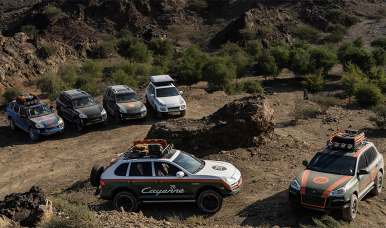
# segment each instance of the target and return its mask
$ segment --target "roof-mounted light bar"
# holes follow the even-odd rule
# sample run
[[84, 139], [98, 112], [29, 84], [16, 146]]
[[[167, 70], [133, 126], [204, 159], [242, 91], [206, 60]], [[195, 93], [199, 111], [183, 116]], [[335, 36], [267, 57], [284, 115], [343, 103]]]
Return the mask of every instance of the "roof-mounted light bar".
[[[342, 149], [353, 150], [359, 146], [364, 142], [365, 138], [365, 136], [363, 132], [362, 133], [358, 135], [358, 131], [356, 130], [346, 130], [344, 134], [342, 130], [340, 130], [336, 132], [332, 134], [331, 133], [330, 139], [327, 143], [328, 148]], [[335, 137], [340, 135], [339, 139], [346, 138], [343, 142], [339, 142], [339, 140]], [[353, 140], [350, 144], [348, 140]]]

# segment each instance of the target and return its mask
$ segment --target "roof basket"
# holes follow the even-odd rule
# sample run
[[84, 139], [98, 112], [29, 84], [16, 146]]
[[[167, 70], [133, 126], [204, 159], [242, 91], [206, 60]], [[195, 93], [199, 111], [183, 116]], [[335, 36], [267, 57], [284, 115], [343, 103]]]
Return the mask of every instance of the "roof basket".
[[129, 157], [129, 159], [143, 158], [146, 157], [162, 157], [168, 154], [173, 148], [173, 144], [168, 145], [164, 139], [149, 139], [147, 140], [138, 140], [134, 142], [134, 146], [133, 146], [125, 153], [125, 157]]
[[27, 94], [25, 93], [16, 97], [16, 102], [25, 106], [35, 105], [39, 103], [39, 98], [35, 95], [31, 93]]
[[331, 133], [330, 140], [326, 143], [329, 148], [341, 149], [350, 150], [355, 150], [357, 149], [365, 143], [365, 135], [363, 132], [359, 134], [358, 135], [358, 130], [353, 130], [349, 129], [344, 132], [341, 130], [338, 131], [332, 134]]

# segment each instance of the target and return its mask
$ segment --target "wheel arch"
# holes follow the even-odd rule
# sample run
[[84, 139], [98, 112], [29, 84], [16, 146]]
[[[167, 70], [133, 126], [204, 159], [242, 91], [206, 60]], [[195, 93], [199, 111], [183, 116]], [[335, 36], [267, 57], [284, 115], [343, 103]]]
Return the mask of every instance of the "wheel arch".
[[219, 189], [213, 186], [207, 185], [208, 186], [204, 186], [199, 189], [196, 194], [196, 199], [197, 201], [199, 197], [202, 192], [209, 189], [209, 190], [213, 190], [217, 192], [222, 196], [223, 196], [223, 195]]
[[129, 192], [135, 196], [138, 202], [139, 200], [137, 194], [136, 195], [133, 191], [126, 187], [120, 187], [118, 188], [114, 190], [113, 189], [112, 196], [112, 200], [114, 200], [115, 196], [120, 192], [125, 191]]

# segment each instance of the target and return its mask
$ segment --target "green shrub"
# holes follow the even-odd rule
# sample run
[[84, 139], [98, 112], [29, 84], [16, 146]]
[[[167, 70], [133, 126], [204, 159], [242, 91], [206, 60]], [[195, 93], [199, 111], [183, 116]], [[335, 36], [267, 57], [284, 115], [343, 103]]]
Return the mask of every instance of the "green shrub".
[[134, 65], [136, 69], [136, 72], [138, 76], [148, 77], [152, 75], [150, 75], [151, 67], [153, 67], [149, 64], [144, 64], [138, 63]]
[[358, 85], [361, 85], [367, 83], [367, 79], [365, 74], [363, 73], [359, 67], [349, 62], [345, 65], [346, 70], [341, 79], [342, 86], [344, 91], [349, 98], [349, 103], [351, 99], [351, 97], [355, 94], [355, 90]]
[[99, 89], [97, 87], [96, 82], [94, 78], [88, 75], [82, 75], [78, 77], [76, 81], [75, 86], [76, 89], [80, 89], [86, 92], [91, 95], [96, 95], [101, 93]]
[[113, 72], [120, 70], [122, 70], [127, 74], [131, 76], [135, 76], [137, 72], [136, 66], [130, 64], [130, 63], [126, 61], [122, 61], [112, 66], [113, 70]]
[[376, 124], [378, 128], [382, 129], [380, 130], [385, 130], [386, 128], [386, 106], [382, 104], [372, 107], [371, 109], [376, 116], [373, 116], [369, 117], [369, 121], [370, 121]]
[[306, 51], [300, 48], [296, 48], [296, 49], [290, 51], [289, 63], [288, 64], [288, 69], [293, 72], [296, 77], [298, 77], [306, 75], [309, 71], [309, 53]]
[[199, 12], [203, 10], [207, 9], [208, 5], [208, 3], [204, 0], [194, 0], [189, 2], [189, 7], [196, 11], [200, 11]]
[[379, 88], [380, 88], [383, 94], [386, 93], [386, 75], [385, 71], [381, 68], [374, 68], [370, 70], [369, 74], [370, 82], [374, 84]]
[[191, 216], [187, 218], [186, 219], [183, 223], [186, 224], [203, 224], [205, 225], [209, 223], [209, 221], [202, 216], [198, 216], [195, 215]]
[[246, 52], [242, 51], [241, 51], [230, 57], [230, 62], [231, 60], [232, 64], [236, 66], [236, 81], [238, 78], [242, 78], [245, 76], [247, 69], [248, 66], [252, 65], [252, 63], [249, 57]]
[[69, 84], [73, 84], [75, 83], [78, 76], [79, 68], [79, 67], [75, 65], [71, 65], [71, 66], [66, 67], [61, 71], [60, 76], [63, 81]]
[[324, 47], [316, 47], [310, 51], [310, 59], [309, 68], [310, 72], [314, 73], [318, 71], [319, 69], [323, 69], [323, 73], [324, 75], [328, 75], [328, 73], [331, 69], [336, 63], [337, 59], [337, 57], [334, 51], [328, 48]]
[[384, 100], [384, 97], [380, 89], [375, 85], [371, 83], [366, 83], [368, 84], [362, 84], [359, 86], [357, 86], [354, 93], [355, 97], [355, 102], [360, 106], [366, 108], [373, 106], [376, 106], [382, 104]]
[[373, 57], [376, 62], [377, 67], [378, 66], [382, 65], [386, 65], [386, 52], [384, 48], [376, 48], [378, 49], [374, 49], [372, 52]]
[[50, 19], [54, 21], [58, 20], [62, 12], [60, 8], [54, 7], [48, 7], [44, 12]]
[[184, 29], [182, 26], [175, 25], [171, 25], [168, 29], [168, 36], [176, 43], [184, 37], [185, 30]]
[[329, 34], [324, 37], [325, 41], [332, 43], [338, 43], [342, 41], [343, 41], [344, 37], [344, 35], [343, 34], [335, 33], [331, 33], [333, 34]]
[[341, 103], [340, 99], [334, 97], [320, 96], [316, 96], [311, 99], [311, 101], [315, 102], [320, 108], [320, 110], [322, 113], [326, 113], [329, 108], [333, 106], [337, 105]]
[[310, 47], [310, 45], [305, 43], [305, 41], [303, 40], [292, 40], [292, 44], [293, 44], [290, 48], [292, 49], [290, 50], [299, 49], [308, 50]]
[[286, 46], [271, 46], [269, 50], [271, 55], [275, 58], [275, 61], [280, 71], [284, 68], [288, 68], [288, 64], [290, 53]]
[[115, 48], [115, 44], [113, 42], [109, 41], [105, 41], [100, 44], [99, 45], [96, 49], [96, 55], [100, 58], [108, 58], [116, 54], [117, 53]]
[[25, 34], [29, 36], [38, 34], [39, 32], [38, 28], [37, 30], [36, 27], [33, 25], [23, 25], [25, 26], [21, 26], [21, 31], [25, 33]]
[[136, 87], [137, 85], [137, 81], [136, 76], [130, 75], [126, 73], [123, 69], [116, 69], [112, 74], [112, 78], [116, 84], [122, 85], [126, 85], [130, 87]]
[[220, 24], [225, 23], [228, 21], [222, 18], [217, 18], [213, 20], [213, 24]]
[[100, 61], [98, 60], [88, 59], [83, 65], [82, 72], [96, 78], [100, 78], [103, 76], [103, 72], [104, 68]]
[[59, 48], [57, 45], [49, 43], [44, 43], [46, 44], [42, 44], [40, 50], [41, 55], [45, 58], [47, 58], [56, 54]]
[[323, 69], [321, 69], [316, 72], [316, 73], [303, 76], [303, 80], [301, 83], [304, 88], [308, 90], [312, 94], [320, 92], [324, 87], [328, 80], [325, 80], [323, 76]]
[[343, 14], [344, 12], [338, 9], [328, 9], [328, 13], [329, 12], [331, 16], [336, 17], [337, 17]]
[[295, 36], [303, 40], [305, 40], [309, 42], [314, 43], [318, 40], [319, 40], [321, 36], [319, 30], [316, 29], [316, 28], [308, 26], [303, 26], [299, 27], [296, 27], [291, 29], [291, 33]]
[[257, 74], [262, 75], [266, 78], [265, 79], [269, 76], [271, 76], [275, 78], [277, 77], [279, 73], [279, 69], [275, 61], [275, 58], [271, 55], [269, 51], [263, 51], [263, 52], [260, 56], [259, 55], [258, 62], [255, 67], [256, 71]]
[[208, 86], [212, 89], [218, 87], [216, 88], [221, 88], [227, 85], [231, 84], [232, 80], [237, 77], [236, 76], [236, 67], [230, 63], [226, 61], [226, 59], [219, 57], [212, 57], [212, 58], [208, 60], [202, 69], [202, 75], [204, 80], [208, 82]]
[[59, 95], [62, 90], [62, 87], [63, 83], [59, 77], [57, 76], [55, 72], [49, 72], [42, 77], [38, 79], [36, 84], [37, 88], [41, 90], [43, 93], [47, 93], [49, 95], [49, 99], [52, 101], [54, 101]]
[[273, 34], [273, 29], [267, 26], [262, 26], [259, 31], [261, 32], [259, 33], [263, 36], [267, 36], [271, 34], [272, 32]]
[[343, 57], [343, 61], [342, 64], [346, 65], [349, 61], [353, 64], [358, 66], [363, 72], [369, 72], [372, 67], [376, 66], [376, 61], [371, 53], [368, 52], [363, 49], [355, 47], [352, 47], [347, 50]]
[[338, 24], [331, 24], [326, 27], [326, 31], [330, 33], [346, 35], [348, 34], [347, 28], [345, 26]]
[[222, 56], [232, 56], [238, 53], [239, 52], [243, 51], [241, 47], [238, 45], [234, 43], [230, 43], [230, 44], [221, 45], [220, 54]]
[[164, 73], [167, 73], [169, 71], [168, 66], [168, 60], [166, 56], [159, 55], [155, 55], [154, 58], [154, 60], [153, 65], [156, 66], [160, 67]]
[[344, 41], [339, 47], [337, 51], [337, 56], [340, 63], [344, 64], [345, 60], [344, 59], [345, 54], [349, 51], [347, 50], [351, 49], [353, 47], [353, 43], [346, 41]]
[[209, 39], [210, 35], [206, 32], [196, 31], [197, 32], [192, 32], [187, 34], [187, 37], [190, 43], [196, 45], [197, 45], [201, 48], [202, 48], [208, 45], [209, 41]]
[[151, 66], [150, 71], [150, 75], [164, 75], [165, 73], [164, 69], [162, 67], [154, 65], [155, 66]]
[[100, 38], [104, 41], [111, 41], [109, 42], [114, 41], [118, 39], [114, 36], [115, 35], [102, 33], [97, 36]]
[[18, 95], [21, 95], [23, 93], [20, 88], [16, 87], [7, 87], [6, 86], [5, 91], [2, 96], [4, 98], [5, 102], [9, 103], [16, 99]]
[[364, 40], [363, 36], [357, 36], [353, 42], [353, 44], [354, 46], [359, 48], [363, 48], [365, 43], [364, 44]]
[[165, 56], [169, 59], [172, 55], [174, 51], [174, 47], [171, 41], [167, 39], [152, 38], [150, 41], [149, 45], [149, 49], [153, 51], [154, 53], [154, 55], [158, 55]]
[[287, 47], [287, 45], [281, 40], [272, 40], [270, 44], [269, 48], [278, 47]]
[[249, 40], [253, 40], [255, 37], [257, 32], [255, 30], [249, 29], [243, 29], [239, 30], [239, 31], [244, 40], [249, 41]]
[[346, 15], [345, 22], [346, 25], [349, 26], [349, 27], [354, 25], [360, 22], [361, 20], [360, 18], [354, 15], [348, 15], [350, 14]]
[[152, 55], [152, 51], [148, 50], [146, 45], [142, 43], [136, 38], [129, 36], [127, 36], [121, 40], [118, 44], [119, 52], [122, 56], [129, 60], [131, 61], [129, 62], [135, 61], [138, 63], [150, 63]]
[[380, 47], [384, 48], [385, 50], [386, 48], [386, 37], [379, 37], [377, 38], [372, 41], [371, 42], [371, 46]]
[[128, 36], [131, 37], [129, 36], [133, 36], [133, 35], [129, 30], [124, 29], [120, 30], [118, 33], [117, 31], [116, 37], [119, 38], [124, 38]]
[[255, 40], [250, 40], [245, 43], [244, 51], [250, 56], [251, 56], [252, 61], [256, 61], [261, 54], [262, 52], [262, 46], [260, 42]]
[[376, 22], [378, 23], [383, 19], [386, 17], [382, 15], [377, 14], [379, 15], [376, 15]]
[[260, 82], [249, 79], [247, 80], [243, 80], [240, 84], [239, 86], [242, 91], [243, 92], [253, 94], [253, 93], [264, 94], [264, 90], [261, 85]]

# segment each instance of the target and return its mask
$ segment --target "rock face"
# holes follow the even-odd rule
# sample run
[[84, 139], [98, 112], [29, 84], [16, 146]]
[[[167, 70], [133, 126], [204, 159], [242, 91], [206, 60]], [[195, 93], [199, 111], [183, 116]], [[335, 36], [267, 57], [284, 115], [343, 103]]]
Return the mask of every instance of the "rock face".
[[191, 152], [195, 148], [203, 148], [207, 149], [212, 148], [234, 148], [255, 146], [259, 144], [266, 138], [270, 138], [274, 132], [273, 111], [269, 106], [265, 97], [258, 95], [252, 95], [232, 102], [226, 105], [213, 114], [198, 120], [190, 119], [180, 119], [164, 121], [153, 125], [150, 130], [146, 138], [149, 139], [159, 138], [164, 139], [169, 143], [173, 143], [176, 148]]
[[[46, 199], [44, 194], [39, 187], [33, 186], [28, 192], [22, 193], [14, 193], [7, 195], [3, 201], [0, 201], [0, 216], [6, 217], [16, 222], [20, 223], [21, 226], [36, 226], [38, 223], [48, 221], [52, 218], [53, 214], [52, 207], [52, 202]], [[4, 223], [8, 221], [3, 219]], [[1, 218], [0, 223], [1, 225]]]

